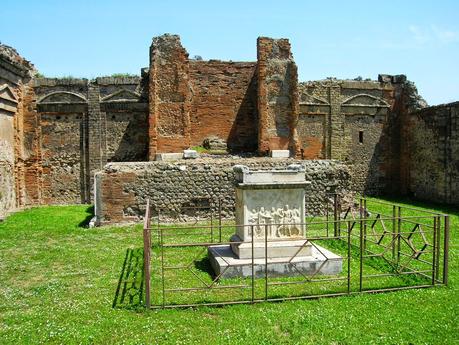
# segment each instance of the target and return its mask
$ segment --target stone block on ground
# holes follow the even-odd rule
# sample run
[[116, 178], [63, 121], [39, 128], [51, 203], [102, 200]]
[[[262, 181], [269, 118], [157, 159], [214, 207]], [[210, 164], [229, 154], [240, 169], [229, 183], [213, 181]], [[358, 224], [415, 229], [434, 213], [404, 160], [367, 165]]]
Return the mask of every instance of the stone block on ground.
[[290, 151], [288, 150], [271, 150], [270, 153], [271, 157], [274, 158], [289, 158], [290, 156]]
[[203, 147], [209, 150], [227, 150], [227, 145], [226, 141], [216, 136], [211, 136], [203, 140]]
[[179, 160], [184, 158], [184, 154], [182, 153], [157, 153], [155, 157], [155, 160], [158, 161], [170, 161]]
[[195, 159], [199, 158], [198, 152], [195, 150], [184, 150], [183, 153], [183, 158], [186, 159]]

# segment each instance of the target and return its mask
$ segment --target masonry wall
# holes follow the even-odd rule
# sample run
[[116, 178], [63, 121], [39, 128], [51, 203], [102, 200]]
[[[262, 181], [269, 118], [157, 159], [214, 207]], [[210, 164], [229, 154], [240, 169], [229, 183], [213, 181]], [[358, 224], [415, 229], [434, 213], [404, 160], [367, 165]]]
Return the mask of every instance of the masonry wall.
[[149, 159], [154, 160], [157, 152], [179, 152], [190, 147], [190, 99], [192, 95], [189, 80], [189, 65], [188, 54], [181, 44], [179, 36], [168, 34], [154, 38], [150, 50], [149, 93]]
[[215, 60], [205, 61], [190, 60], [190, 86], [192, 91], [190, 115], [191, 132], [190, 142], [191, 146], [201, 145], [207, 137], [216, 136], [226, 141], [230, 151], [250, 151], [255, 152], [257, 148], [257, 99], [256, 62], [228, 62]]
[[10, 210], [14, 209], [16, 200], [14, 174], [14, 114], [1, 108], [8, 102], [4, 99], [0, 99], [0, 219]]
[[299, 88], [299, 116], [297, 128], [301, 154], [304, 159], [335, 159], [343, 161], [349, 166], [352, 178], [353, 189], [362, 193], [377, 195], [390, 191], [398, 173], [398, 167], [392, 162], [398, 155], [398, 148], [396, 131], [397, 121], [397, 107], [401, 101], [401, 95], [405, 79], [400, 76], [387, 76], [383, 79], [381, 75], [380, 81], [339, 80], [333, 79], [300, 83]]
[[150, 145], [149, 150], [149, 159], [154, 160], [156, 153], [169, 152], [179, 152], [190, 147], [201, 145], [207, 137], [216, 136], [227, 142], [228, 149], [232, 151], [257, 151], [257, 97], [256, 62], [229, 62], [213, 60], [207, 61], [189, 60], [187, 51], [182, 47], [179, 36], [173, 35], [164, 35], [154, 38], [151, 48], [149, 99], [150, 103], [149, 126]]
[[117, 78], [105, 77], [90, 81], [83, 79], [38, 79], [34, 81], [32, 104], [23, 122], [33, 124], [28, 128], [36, 130], [28, 135], [34, 139], [25, 142], [25, 147], [34, 152], [39, 173], [35, 184], [38, 188], [37, 203], [56, 204], [89, 203], [92, 199], [93, 174], [110, 161], [138, 161], [147, 159], [148, 141], [148, 129], [147, 122], [148, 106], [146, 100], [146, 83], [139, 77], [124, 77]]
[[456, 102], [423, 109], [409, 114], [403, 133], [403, 143], [406, 154], [401, 157], [403, 168], [407, 170], [405, 182], [408, 188], [408, 193], [419, 199], [451, 204], [459, 205], [459, 102]]
[[33, 65], [18, 55], [13, 48], [0, 44], [0, 218], [3, 218], [6, 214], [14, 209], [18, 206], [19, 201], [23, 199], [24, 193], [23, 154], [23, 137], [22, 133], [23, 127], [21, 121], [23, 117], [24, 107], [24, 92], [34, 72]]
[[155, 211], [161, 210], [163, 215], [167, 215], [170, 211], [181, 212], [183, 207], [197, 205], [210, 206], [213, 211], [217, 211], [219, 198], [222, 202], [222, 209], [225, 216], [232, 216], [235, 202], [235, 178], [232, 167], [237, 164], [242, 164], [251, 168], [262, 169], [282, 168], [294, 163], [303, 165], [306, 170], [306, 179], [311, 181], [312, 185], [307, 191], [307, 205], [308, 213], [313, 214], [324, 212], [324, 204], [327, 199], [326, 193], [338, 192], [344, 194], [348, 191], [350, 180], [348, 169], [344, 164], [334, 161], [301, 161], [292, 159], [278, 160], [265, 158], [232, 159], [202, 159], [190, 161], [186, 160], [174, 163], [158, 162], [145, 162], [136, 164], [128, 163], [112, 163], [107, 165], [102, 172], [98, 173], [96, 179], [97, 188], [96, 205], [96, 214], [102, 223], [114, 223], [139, 220], [144, 214], [146, 201], [148, 197]]
[[293, 59], [290, 44], [287, 39], [275, 39], [264, 37], [258, 37], [257, 44], [258, 73], [257, 77], [258, 85], [258, 113], [259, 117], [258, 130], [258, 151], [263, 154], [273, 150], [290, 150], [293, 157], [299, 157], [299, 145], [297, 135], [296, 125], [298, 117], [298, 82], [297, 67]]
[[[168, 34], [154, 38], [151, 48], [149, 69], [144, 69], [140, 77], [102, 77], [94, 80], [34, 78], [34, 66], [19, 56], [12, 48], [0, 45], [0, 216], [13, 208], [27, 205], [50, 204], [89, 203], [93, 201], [94, 174], [110, 162], [140, 162], [154, 159], [157, 152], [176, 152], [201, 144], [206, 137], [215, 136], [225, 140], [230, 151], [265, 154], [274, 149], [289, 149], [292, 156], [306, 160], [333, 159], [343, 162], [349, 169], [351, 189], [368, 194], [412, 194], [420, 198], [456, 204], [458, 185], [457, 103], [419, 110], [426, 106], [413, 84], [403, 76], [380, 75], [377, 81], [327, 79], [298, 84], [297, 71], [288, 39], [258, 38], [256, 62], [204, 61], [190, 59], [178, 36]], [[110, 186], [114, 210], [116, 198], [128, 195], [116, 191], [114, 186], [123, 187], [128, 176], [138, 182], [137, 173], [132, 171]], [[220, 175], [208, 175], [190, 162], [179, 162], [180, 166], [190, 166], [199, 178], [220, 181]], [[272, 165], [281, 166], [288, 161], [268, 160], [246, 163], [264, 167]], [[177, 189], [179, 201], [186, 194], [192, 191]], [[212, 163], [204, 162], [205, 169], [213, 171]], [[191, 186], [198, 181], [184, 176]], [[133, 212], [122, 209], [123, 217]], [[223, 195], [213, 193], [212, 200]]]
[[103, 120], [102, 136], [106, 138], [101, 146], [105, 148], [105, 159], [102, 163], [108, 162], [127, 161], [143, 161], [147, 160], [148, 154], [148, 74], [143, 74], [141, 78], [136, 77], [120, 78], [97, 78], [96, 82], [99, 86], [101, 103], [100, 104], [101, 116]]

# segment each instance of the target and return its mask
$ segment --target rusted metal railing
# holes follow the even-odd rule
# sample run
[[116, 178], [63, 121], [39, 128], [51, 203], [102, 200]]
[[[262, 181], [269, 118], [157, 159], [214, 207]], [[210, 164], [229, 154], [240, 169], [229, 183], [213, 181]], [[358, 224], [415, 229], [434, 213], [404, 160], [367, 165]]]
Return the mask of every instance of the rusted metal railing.
[[150, 296], [151, 296], [150, 290], [151, 278], [150, 266], [151, 267], [151, 215], [150, 202], [148, 198], [147, 201], [145, 215], [144, 219], [143, 236], [143, 256], [144, 260], [143, 263], [144, 273], [145, 295], [145, 305], [148, 310], [151, 306]]
[[[155, 258], [152, 263], [151, 223], [151, 206], [147, 200], [143, 231], [144, 247], [145, 308], [167, 308], [234, 304], [327, 297], [365, 293], [373, 293], [448, 285], [449, 215], [359, 197], [357, 204], [343, 208], [338, 196], [329, 199], [334, 212], [329, 212], [328, 200], [323, 215], [306, 218], [304, 224], [307, 243], [319, 251], [324, 247], [337, 252], [342, 260], [342, 272], [335, 275], [320, 275], [323, 263], [309, 275], [303, 273], [296, 267], [295, 260], [302, 248], [284, 261], [296, 276], [279, 278], [269, 273], [269, 267], [273, 263], [269, 260], [268, 249], [270, 242], [268, 225], [262, 225], [261, 237], [256, 245], [263, 243], [264, 254], [261, 259], [254, 259], [254, 235], [249, 242], [251, 258], [247, 260], [249, 276], [223, 280], [224, 270], [217, 275], [213, 274], [207, 255], [210, 246], [236, 245], [243, 242], [229, 241], [229, 237], [238, 227], [249, 227], [250, 234], [254, 234], [254, 225], [235, 224], [222, 218], [222, 201], [200, 209], [209, 212], [210, 223], [202, 219], [191, 222], [162, 224], [159, 217], [168, 213], [164, 210], [157, 210], [158, 219], [155, 240]], [[387, 206], [387, 212], [372, 212], [371, 205], [377, 203]], [[150, 281], [154, 282], [154, 302], [150, 300]], [[325, 261], [336, 260], [325, 255]], [[154, 264], [153, 277], [149, 269]]]

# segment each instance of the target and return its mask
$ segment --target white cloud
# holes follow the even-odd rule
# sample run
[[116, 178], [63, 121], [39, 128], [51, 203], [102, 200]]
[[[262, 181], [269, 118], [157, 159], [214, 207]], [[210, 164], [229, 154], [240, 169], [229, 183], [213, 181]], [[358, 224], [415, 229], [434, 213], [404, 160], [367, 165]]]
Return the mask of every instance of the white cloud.
[[442, 43], [446, 44], [450, 43], [459, 42], [459, 32], [440, 28], [432, 24], [431, 28], [435, 35], [438, 40]]
[[421, 27], [416, 25], [409, 25], [408, 29], [412, 35], [412, 37], [416, 43], [420, 45], [424, 45], [428, 43], [433, 43], [437, 42], [443, 44], [448, 44], [452, 43], [459, 42], [459, 31], [455, 31], [447, 29], [441, 28], [435, 25], [431, 25], [430, 27], [426, 28]]
[[418, 26], [414, 25], [410, 25], [409, 27], [409, 31], [410, 31], [415, 41], [420, 44], [424, 44], [428, 42], [430, 40], [430, 36], [429, 33]]

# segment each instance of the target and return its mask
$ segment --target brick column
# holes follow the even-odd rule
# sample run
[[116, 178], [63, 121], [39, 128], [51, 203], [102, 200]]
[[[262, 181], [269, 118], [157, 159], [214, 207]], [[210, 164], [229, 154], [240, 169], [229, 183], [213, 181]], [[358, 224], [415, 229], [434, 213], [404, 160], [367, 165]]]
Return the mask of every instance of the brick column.
[[258, 85], [258, 113], [259, 117], [258, 146], [258, 151], [262, 154], [266, 153], [271, 150], [284, 149], [289, 149], [292, 155], [297, 156], [300, 154], [300, 147], [296, 130], [299, 109], [298, 84], [297, 67], [294, 61], [291, 53], [290, 44], [287, 39], [275, 39], [264, 37], [259, 37], [257, 41], [257, 52], [258, 66], [257, 73]]
[[188, 54], [181, 44], [179, 36], [167, 34], [154, 38], [150, 50], [149, 91], [149, 159], [154, 160], [157, 152], [180, 152], [190, 146], [190, 135], [191, 127], [190, 123], [191, 91], [189, 83], [189, 67]]
[[41, 134], [40, 115], [37, 111], [36, 106], [36, 97], [32, 83], [32, 82], [24, 85], [22, 102], [23, 106], [23, 140], [24, 146], [23, 167], [24, 177], [25, 197], [24, 204], [32, 205], [41, 203], [42, 195], [42, 177], [41, 144]]
[[101, 112], [100, 107], [100, 95], [99, 86], [95, 83], [91, 82], [88, 86], [88, 138], [89, 168], [91, 191], [91, 200], [93, 193], [93, 181], [95, 172], [101, 170], [107, 161], [106, 154], [106, 122], [105, 113]]
[[344, 134], [344, 116], [341, 112], [341, 102], [340, 98], [341, 94], [341, 87], [338, 85], [332, 85], [330, 88], [329, 98], [330, 108], [329, 135], [329, 148], [330, 156], [327, 158], [334, 159], [344, 159], [345, 155], [346, 146], [344, 142], [345, 135]]

